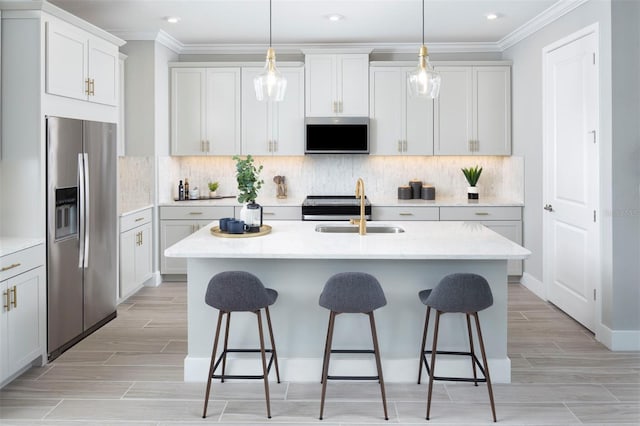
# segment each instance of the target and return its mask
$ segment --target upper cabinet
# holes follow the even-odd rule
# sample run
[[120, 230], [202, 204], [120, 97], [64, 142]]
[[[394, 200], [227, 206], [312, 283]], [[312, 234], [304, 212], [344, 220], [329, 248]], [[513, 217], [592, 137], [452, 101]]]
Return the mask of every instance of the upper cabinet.
[[435, 100], [434, 155], [511, 155], [511, 87], [509, 66], [436, 66], [442, 78], [439, 97]]
[[263, 72], [263, 68], [243, 67], [242, 75], [242, 153], [254, 155], [304, 155], [304, 69], [300, 67], [280, 67], [280, 71], [287, 81], [287, 87], [284, 100], [280, 102], [261, 102], [256, 99], [253, 80], [256, 76]]
[[371, 67], [370, 74], [370, 154], [375, 155], [433, 155], [433, 100], [413, 97], [409, 94], [407, 82], [408, 74], [415, 68], [407, 67]]
[[59, 20], [52, 19], [46, 22], [46, 93], [109, 105], [118, 105], [119, 94], [118, 83], [120, 75], [119, 66], [119, 54], [117, 46], [74, 26]]
[[223, 68], [172, 68], [171, 76], [171, 155], [234, 155], [240, 152], [241, 119], [240, 92], [241, 79], [240, 67], [227, 67]]
[[369, 54], [306, 54], [305, 61], [306, 79], [305, 83], [306, 105], [306, 117], [345, 116], [368, 116], [369, 74]]

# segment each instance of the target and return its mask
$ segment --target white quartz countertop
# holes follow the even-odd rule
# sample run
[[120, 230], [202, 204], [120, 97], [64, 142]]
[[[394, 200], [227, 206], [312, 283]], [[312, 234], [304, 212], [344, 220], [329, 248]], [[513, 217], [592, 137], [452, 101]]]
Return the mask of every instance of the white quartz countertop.
[[[247, 238], [226, 238], [213, 235], [209, 228], [218, 225], [218, 221], [214, 221], [164, 251], [166, 257], [199, 258], [248, 258], [271, 259], [416, 259], [483, 259], [488, 260], [525, 259], [531, 252], [480, 224], [471, 222], [456, 222], [400, 221], [392, 223], [378, 222], [368, 223], [369, 226], [397, 225], [404, 229], [405, 233], [389, 234], [379, 234], [369, 233], [363, 237], [356, 233], [319, 233], [314, 229], [323, 222], [299, 221], [274, 221], [266, 223], [272, 227], [271, 233], [263, 236]], [[347, 226], [346, 222], [338, 223], [334, 222], [329, 224]]]
[[32, 238], [10, 237], [4, 237], [0, 236], [0, 257], [15, 253], [19, 251], [27, 249], [44, 243], [44, 238]]
[[129, 215], [135, 214], [148, 209], [153, 208], [153, 204], [146, 204], [139, 206], [135, 207], [131, 207], [126, 210], [123, 210], [120, 214], [121, 218]]
[[[242, 206], [237, 200], [237, 196], [224, 196], [225, 198], [190, 200], [161, 202], [159, 206]], [[256, 202], [263, 206], [273, 207], [274, 206], [302, 206], [303, 199], [293, 197], [289, 198], [280, 199], [273, 197], [257, 197]]]

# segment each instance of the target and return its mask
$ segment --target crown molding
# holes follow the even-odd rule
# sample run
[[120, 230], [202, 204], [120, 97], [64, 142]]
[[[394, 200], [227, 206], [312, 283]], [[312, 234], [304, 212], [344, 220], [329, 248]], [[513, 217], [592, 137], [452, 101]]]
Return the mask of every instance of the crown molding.
[[129, 31], [109, 30], [110, 33], [126, 41], [155, 41], [178, 54], [183, 53], [184, 46], [185, 45], [163, 30], [156, 31]]
[[590, 0], [559, 0], [550, 7], [529, 21], [506, 36], [496, 43], [500, 50], [503, 51], [513, 46], [573, 10]]

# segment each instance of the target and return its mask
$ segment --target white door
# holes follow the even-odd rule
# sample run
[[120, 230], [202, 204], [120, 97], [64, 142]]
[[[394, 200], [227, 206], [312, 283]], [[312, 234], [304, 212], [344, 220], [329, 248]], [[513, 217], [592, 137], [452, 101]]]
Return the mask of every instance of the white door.
[[598, 208], [598, 102], [597, 29], [589, 28], [544, 48], [543, 119], [544, 155], [544, 193], [543, 248], [544, 252], [543, 269], [544, 282], [549, 300], [593, 332], [595, 324], [595, 312], [596, 285], [599, 274], [599, 236], [596, 213]]

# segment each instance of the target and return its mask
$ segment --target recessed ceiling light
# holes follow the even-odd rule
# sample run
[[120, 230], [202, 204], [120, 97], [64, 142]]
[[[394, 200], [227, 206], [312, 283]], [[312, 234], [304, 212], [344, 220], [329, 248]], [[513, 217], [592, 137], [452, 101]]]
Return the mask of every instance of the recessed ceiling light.
[[179, 17], [173, 16], [169, 16], [171, 17], [166, 17], [165, 20], [169, 23], [174, 24], [179, 22], [181, 18]]
[[487, 20], [495, 20], [499, 18], [500, 16], [499, 14], [495, 13], [487, 13], [485, 16]]
[[332, 22], [337, 22], [345, 19], [346, 18], [342, 15], [338, 14], [329, 14], [331, 15], [326, 15], [325, 18]]

